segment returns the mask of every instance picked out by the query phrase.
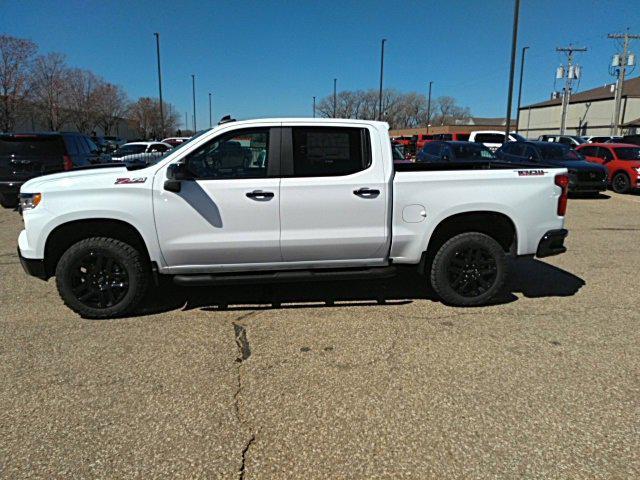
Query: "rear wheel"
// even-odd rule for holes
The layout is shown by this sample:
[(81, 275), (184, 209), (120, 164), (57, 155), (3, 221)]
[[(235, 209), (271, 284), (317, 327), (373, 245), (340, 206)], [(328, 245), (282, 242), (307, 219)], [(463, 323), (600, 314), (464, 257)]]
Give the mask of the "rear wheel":
[(458, 234), (443, 244), (434, 257), (430, 277), (433, 288), (445, 303), (456, 306), (475, 306), (487, 303), (500, 292), (504, 284), (506, 276), (506, 256), (500, 244), (494, 239), (488, 235), (476, 232)]
[(149, 276), (147, 263), (141, 253), (129, 244), (112, 238), (96, 237), (82, 240), (70, 247), (61, 257), (56, 268), (56, 281), (59, 292), (65, 304), (84, 318), (107, 318), (121, 316), (131, 312), (138, 304), (146, 292)]
[(627, 193), (630, 189), (631, 182), (629, 177), (626, 173), (622, 172), (617, 172), (614, 176), (612, 180), (612, 188), (614, 192), (622, 194)]

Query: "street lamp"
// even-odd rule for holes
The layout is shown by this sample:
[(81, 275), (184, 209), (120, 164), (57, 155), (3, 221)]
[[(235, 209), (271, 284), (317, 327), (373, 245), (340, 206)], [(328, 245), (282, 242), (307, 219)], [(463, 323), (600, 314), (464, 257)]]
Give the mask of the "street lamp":
[(337, 96), (336, 92), (337, 80), (338, 79), (334, 78), (334, 82), (333, 99), (333, 118), (336, 118), (337, 104)]
[(160, 54), (160, 50), (159, 33), (154, 33), (155, 38), (156, 36), (157, 56), (158, 83), (159, 85), (159, 107), (160, 111), (161, 131), (161, 135), (164, 136), (164, 122), (163, 105), (162, 88), (161, 69)]
[(432, 88), (433, 81), (430, 81), (429, 84), (428, 94), (427, 115), (427, 134), (429, 133), (430, 121), (431, 98)]
[(195, 89), (195, 76), (196, 75), (192, 74), (192, 88), (193, 108), (193, 126), (194, 134), (195, 134), (197, 130), (196, 125), (196, 110)]
[(313, 118), (317, 117), (316, 116), (316, 96), (313, 96)]
[(209, 126), (211, 129), (212, 125), (212, 96), (211, 92), (208, 93), (209, 103)]
[(519, 125), (520, 114), (521, 100), (522, 89), (525, 57), (526, 50), (528, 50), (530, 46), (526, 46), (522, 48), (520, 73), (519, 86), (517, 105), (517, 114), (516, 127), (515, 132), (518, 133)]
[(382, 119), (382, 104), (383, 82), (384, 60), (384, 48), (386, 39), (382, 39), (381, 44), (381, 52), (380, 75), (379, 98), (378, 120), (381, 121)]
[(505, 131), (504, 141), (507, 142), (509, 138), (511, 117), (514, 76), (516, 52), (518, 31), (518, 25), (520, 5), (520, 0), (515, 0), (514, 11), (512, 35), (512, 40), (510, 64), (509, 83), (507, 109)]

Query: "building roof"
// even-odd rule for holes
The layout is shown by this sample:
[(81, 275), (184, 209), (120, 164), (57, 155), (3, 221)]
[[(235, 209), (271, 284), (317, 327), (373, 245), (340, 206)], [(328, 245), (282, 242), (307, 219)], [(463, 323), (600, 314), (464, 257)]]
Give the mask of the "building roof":
[[(578, 103), (599, 100), (614, 99), (615, 84), (606, 84), (603, 86), (584, 91), (571, 94), (570, 103)], [(640, 97), (640, 77), (628, 79), (624, 82), (622, 96), (635, 97)], [(557, 105), (561, 105), (561, 97), (521, 107), (521, 111), (523, 109)]]

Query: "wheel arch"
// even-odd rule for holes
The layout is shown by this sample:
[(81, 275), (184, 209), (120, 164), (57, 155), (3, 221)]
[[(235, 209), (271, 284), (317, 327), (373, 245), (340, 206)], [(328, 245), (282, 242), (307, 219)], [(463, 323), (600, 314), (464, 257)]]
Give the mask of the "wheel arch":
[(146, 261), (150, 261), (149, 249), (142, 235), (138, 229), (128, 222), (111, 218), (93, 218), (89, 219), (73, 220), (57, 225), (48, 235), (45, 243), (44, 252), (45, 271), (48, 276), (53, 276), (59, 259), (69, 247), (81, 240), (92, 237), (103, 237), (114, 238), (129, 244), (135, 248), (145, 257)]
[(517, 229), (513, 220), (507, 215), (503, 213), (494, 211), (483, 210), (481, 211), (473, 211), (454, 214), (442, 219), (434, 229), (429, 239), (425, 252), (426, 259), (432, 259), (440, 247), (449, 239), (459, 234), (469, 232), (476, 232), (483, 233), (495, 239), (507, 253), (515, 253), (517, 250)]

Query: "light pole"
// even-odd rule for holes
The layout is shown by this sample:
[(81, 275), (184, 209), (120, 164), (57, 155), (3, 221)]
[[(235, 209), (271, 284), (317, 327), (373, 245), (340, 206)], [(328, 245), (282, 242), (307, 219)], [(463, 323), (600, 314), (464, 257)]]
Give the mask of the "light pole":
[(428, 94), (427, 113), (427, 129), (426, 133), (428, 134), (429, 133), (430, 119), (431, 99), (432, 87), (433, 81), (430, 81), (429, 84)]
[(504, 141), (507, 142), (509, 138), (511, 116), (513, 89), (515, 64), (516, 50), (517, 45), (518, 25), (519, 16), (520, 0), (515, 0), (515, 1), (512, 36), (511, 57), (510, 65), (509, 84), (506, 120)]
[(196, 75), (192, 74), (192, 87), (193, 107), (193, 125), (194, 135), (196, 132), (196, 110), (195, 89), (195, 76)]
[(313, 96), (313, 118), (317, 117), (316, 116), (316, 96)]
[(211, 129), (212, 125), (212, 96), (211, 92), (208, 93), (209, 103), (209, 126)]
[(164, 122), (163, 105), (162, 88), (161, 69), (160, 54), (160, 50), (159, 33), (154, 33), (155, 38), (156, 36), (157, 56), (158, 83), (159, 85), (159, 105), (160, 113), (161, 131), (161, 135), (164, 136)]
[(333, 118), (336, 118), (337, 104), (337, 96), (336, 92), (337, 80), (338, 79), (334, 78), (334, 82), (333, 99)]
[(380, 74), (379, 97), (378, 120), (381, 121), (382, 119), (382, 103), (383, 83), (384, 61), (384, 48), (386, 39), (382, 39), (381, 44), (381, 51)]
[(517, 114), (516, 127), (515, 132), (518, 133), (519, 127), (521, 100), (522, 89), (523, 79), (524, 68), (525, 56), (526, 50), (530, 47), (526, 46), (522, 48), (520, 71), (519, 88), (518, 92), (517, 109)]

